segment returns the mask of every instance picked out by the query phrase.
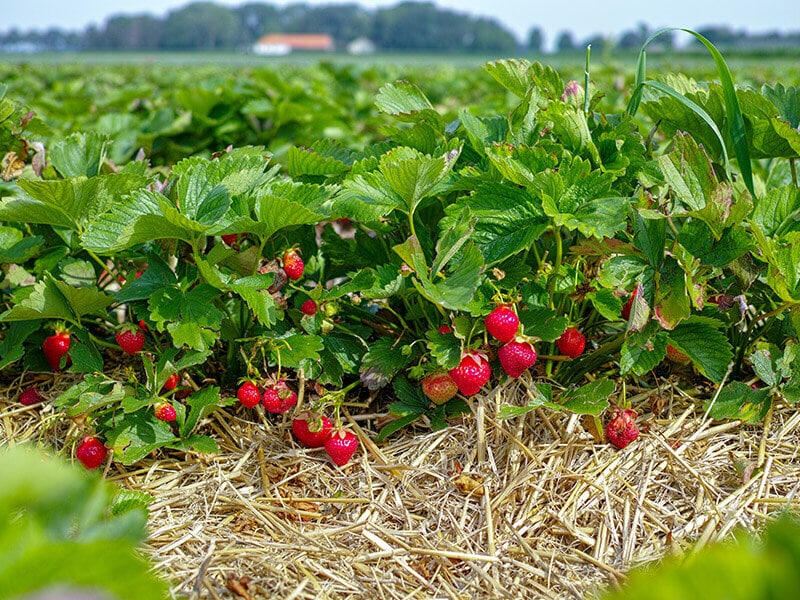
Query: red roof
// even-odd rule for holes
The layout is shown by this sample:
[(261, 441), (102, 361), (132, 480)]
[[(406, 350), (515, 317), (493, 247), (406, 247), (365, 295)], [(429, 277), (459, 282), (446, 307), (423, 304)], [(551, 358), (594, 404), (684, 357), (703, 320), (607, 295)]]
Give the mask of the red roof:
[(292, 49), (309, 50), (330, 50), (334, 48), (334, 40), (329, 34), (268, 34), (258, 39), (256, 45), (276, 45), (278, 46), (283, 45), (291, 47)]

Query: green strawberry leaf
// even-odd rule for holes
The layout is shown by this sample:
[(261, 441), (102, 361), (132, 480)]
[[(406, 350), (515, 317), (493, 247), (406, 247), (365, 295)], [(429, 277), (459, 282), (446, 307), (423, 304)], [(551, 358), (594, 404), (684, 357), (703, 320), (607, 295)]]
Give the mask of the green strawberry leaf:
[(0, 370), (22, 358), (25, 352), (24, 343), (30, 335), (39, 329), (39, 325), (38, 321), (32, 320), (13, 322), (4, 330), (4, 336), (0, 343)]
[(621, 299), (614, 294), (611, 290), (601, 289), (586, 294), (586, 298), (590, 301), (597, 312), (603, 317), (611, 321), (619, 319), (623, 304)]
[(501, 175), (512, 183), (525, 187), (532, 185), (537, 179), (537, 175), (555, 167), (559, 164), (560, 156), (542, 147), (512, 146), (506, 145), (496, 145), (485, 148), (487, 155), (492, 166), (498, 170)]
[(147, 267), (138, 278), (134, 278), (127, 282), (118, 292), (114, 293), (115, 301), (122, 303), (148, 299), (156, 292), (167, 286), (174, 286), (177, 282), (177, 277), (168, 264), (157, 253), (147, 253)]
[(531, 247), (534, 243), (547, 229), (549, 221), (542, 210), (541, 203), (524, 189), (504, 183), (480, 183), (473, 195), (461, 198), (446, 209), (446, 215), (439, 223), (440, 230), (446, 232), (452, 228), (456, 220), (467, 210), (477, 220), (471, 238), (480, 250), (487, 265), (495, 264)]
[(456, 367), (460, 362), (462, 349), (461, 342), (453, 333), (443, 334), (436, 330), (430, 330), (425, 334), (428, 340), (427, 347), (433, 357), (441, 368), (449, 370)]
[(792, 185), (778, 187), (768, 190), (766, 194), (761, 195), (755, 200), (752, 218), (753, 222), (760, 228), (764, 235), (769, 237), (782, 235), (789, 232), (800, 230), (800, 220), (798, 216), (800, 212), (800, 188)]
[(521, 99), (527, 95), (531, 82), (529, 71), (531, 65), (530, 61), (523, 59), (507, 59), (487, 63), (483, 68), (491, 76), (506, 89), (514, 94)]
[(520, 310), (518, 314), (521, 324), (524, 328), (525, 335), (535, 337), (546, 342), (551, 342), (556, 340), (564, 332), (569, 323), (568, 317), (558, 316), (557, 312), (544, 307), (536, 306), (531, 307)]
[(276, 323), (278, 318), (278, 308), (273, 298), (268, 291), (273, 282), (274, 276), (273, 272), (261, 275), (257, 275), (240, 278), (230, 283), (229, 288), (243, 298), (261, 324), (268, 327)]
[(458, 149), (452, 150), (440, 157), (430, 157), (410, 148), (398, 147), (387, 152), (381, 159), (379, 170), (390, 187), (403, 201), (401, 209), (408, 214), (413, 213), (423, 198), (430, 194), (433, 190), (450, 172), (460, 153)]
[(122, 402), (129, 394), (120, 383), (112, 381), (100, 375), (86, 374), (83, 382), (74, 385), (57, 397), (54, 404), (58, 409), (66, 410), (66, 417), (74, 417)]
[(765, 349), (758, 350), (751, 354), (749, 358), (755, 373), (768, 387), (777, 387), (781, 378), (777, 371), (777, 365), (771, 354), (770, 349)]
[(394, 377), (398, 373), (414, 361), (418, 355), (414, 347), (404, 346), (411, 349), (408, 353), (402, 351), (403, 346), (396, 340), (386, 337), (381, 337), (372, 344), (367, 352), (363, 356), (360, 369), (360, 379), (369, 390), (377, 390), (388, 384)]
[(105, 159), (108, 143), (108, 137), (92, 132), (86, 133), (74, 133), (62, 139), (54, 141), (48, 148), (47, 158), (58, 172), (65, 178), (85, 176), (89, 178), (97, 176)]
[(313, 143), (310, 148), (292, 146), (287, 153), (287, 169), (291, 177), (299, 177), (304, 175), (321, 176), (335, 176), (347, 172), (352, 161), (348, 150), (340, 146), (333, 140), (318, 140)]
[(755, 423), (761, 421), (766, 415), (771, 404), (770, 390), (768, 388), (754, 389), (742, 382), (732, 382), (722, 388), (715, 401), (712, 399), (705, 401), (704, 408), (714, 420), (739, 419), (747, 423)]
[(379, 111), (394, 116), (402, 121), (411, 122), (427, 122), (437, 127), (440, 133), (444, 131), (444, 121), (425, 95), (415, 84), (404, 81), (398, 81), (393, 83), (389, 83), (380, 88), (376, 97), (375, 104)]
[(423, 416), (423, 412), (418, 413), (414, 412), (410, 412), (391, 421), (383, 426), (375, 438), (375, 443), (379, 444), (384, 442), (391, 435), (403, 429)]
[(634, 239), (635, 247), (642, 252), (651, 266), (658, 267), (661, 263), (664, 256), (666, 240), (666, 219), (647, 219), (643, 218), (640, 212), (634, 212)]
[(564, 409), (577, 414), (599, 415), (606, 409), (609, 403), (609, 398), (615, 391), (615, 383), (607, 378), (599, 378), (579, 388), (569, 389), (562, 393), (557, 402), (548, 402), (547, 406), (556, 410)]
[(620, 370), (621, 374), (632, 372), (638, 375), (643, 375), (657, 366), (666, 356), (667, 336), (666, 332), (659, 330), (656, 323), (652, 322), (641, 331), (633, 333), (624, 340), (621, 350), (620, 363)]
[(315, 362), (319, 360), (319, 353), (324, 347), (323, 341), (320, 336), (301, 334), (297, 333), (281, 338), (274, 338), (272, 341), (271, 356), (273, 361), (282, 365), (280, 366), (296, 369), (302, 368), (304, 362)]
[(688, 355), (699, 372), (715, 383), (720, 383), (724, 377), (733, 358), (732, 348), (725, 335), (720, 330), (724, 324), (715, 319), (693, 316), (678, 325), (675, 329), (668, 333), (669, 343)]
[(512, 405), (503, 405), (498, 414), (498, 419), (503, 420), (514, 418), (528, 413), (542, 406), (548, 406), (553, 404), (553, 396), (552, 387), (550, 384), (536, 383), (530, 390), (533, 397), (529, 400), (527, 404), (522, 406)]
[(107, 307), (112, 302), (112, 298), (105, 293), (92, 288), (79, 288), (73, 287), (64, 282), (55, 280), (51, 275), (47, 275), (42, 279), (35, 283), (32, 292), (17, 304), (0, 315), (0, 321), (14, 321), (40, 319), (55, 319), (68, 321), (78, 325), (82, 316), (98, 313)]
[[(186, 399), (186, 405), (189, 409), (184, 421), (180, 426), (180, 435), (183, 439), (192, 434), (200, 421), (212, 413), (219, 407), (225, 405), (220, 396), (220, 391), (218, 387), (214, 386), (201, 388), (202, 389), (189, 395)], [(228, 399), (232, 402), (236, 399)]]
[(98, 419), (98, 423), (106, 429), (106, 445), (114, 450), (114, 458), (126, 465), (131, 465), (142, 459), (155, 450), (173, 443), (177, 439), (172, 432), (170, 424), (156, 419), (149, 411), (140, 411), (104, 416)]
[(60, 180), (20, 180), (18, 184), (25, 194), (0, 200), (0, 220), (53, 225), (81, 232), (85, 231), (120, 198), (144, 187), (149, 182), (148, 178), (139, 175), (127, 173), (101, 175), (88, 179), (84, 176)]

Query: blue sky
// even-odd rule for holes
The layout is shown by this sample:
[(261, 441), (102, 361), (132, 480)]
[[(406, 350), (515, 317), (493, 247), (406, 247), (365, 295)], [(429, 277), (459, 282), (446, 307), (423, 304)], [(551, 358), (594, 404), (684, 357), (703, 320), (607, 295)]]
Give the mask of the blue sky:
[[(694, 0), (621, 0), (570, 0), (566, 1), (550, 0), (537, 2), (533, 0), (435, 0), (437, 5), (476, 15), (494, 17), (523, 40), (532, 26), (540, 26), (545, 33), (546, 43), (551, 43), (560, 31), (571, 30), (580, 41), (594, 34), (612, 35), (636, 27), (638, 23), (646, 23), (652, 28), (667, 26), (695, 28), (711, 24), (722, 24), (752, 32), (800, 30), (800, 19), (791, 18), (788, 0), (729, 0), (725, 2)], [(90, 23), (101, 24), (109, 15), (146, 13), (162, 15), (172, 9), (186, 5), (189, 0), (11, 0), (3, 3), (0, 20), (0, 32), (16, 27), (22, 30), (41, 29), (57, 26), (67, 29), (82, 29)], [(393, 6), (400, 0), (356, 0), (358, 4), (369, 8)], [(219, 4), (234, 6), (244, 4), (245, 0), (214, 0)], [(335, 3), (330, 0), (302, 0), (308, 5), (324, 5)], [(269, 3), (281, 6), (295, 2), (275, 0)]]

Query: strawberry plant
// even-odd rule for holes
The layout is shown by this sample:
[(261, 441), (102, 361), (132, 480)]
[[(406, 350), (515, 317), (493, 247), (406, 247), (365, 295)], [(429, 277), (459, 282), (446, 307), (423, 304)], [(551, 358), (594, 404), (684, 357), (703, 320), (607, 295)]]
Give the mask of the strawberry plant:
[[(277, 413), (292, 411), (297, 395), (284, 381), (306, 381), (319, 401), (313, 411), (333, 409), (338, 432), (343, 389), (386, 398), (392, 420), (378, 433), (378, 441), (413, 423), (437, 428), (468, 408), (464, 400), (535, 367), (534, 385), (529, 405), (504, 407), (505, 418), (540, 407), (599, 415), (613, 401), (618, 382), (658, 385), (653, 373), (682, 353), (674, 375), (724, 384), (711, 414), (763, 416), (773, 401), (794, 402), (795, 377), (786, 360), (800, 324), (797, 225), (798, 95), (795, 88), (769, 84), (758, 90), (735, 87), (725, 60), (707, 40), (693, 33), (710, 52), (721, 83), (705, 85), (677, 76), (668, 83), (647, 79), (644, 47), (632, 86), (619, 93), (586, 77), (583, 85), (565, 79), (551, 67), (525, 60), (499, 60), (468, 76), (481, 91), (470, 104), (441, 102), (410, 80), (380, 86), (364, 129), (346, 139), (325, 139), (322, 130), (343, 115), (346, 97), (313, 98), (271, 77), (253, 87), (326, 111), (309, 118), (323, 128), (311, 135), (297, 122), (297, 137), (273, 149), (234, 119), (210, 116), (202, 84), (194, 94), (175, 92), (188, 117), (158, 127), (156, 115), (129, 117), (132, 135), (72, 132), (47, 140), (38, 119), (0, 97), (19, 126), (0, 128), (14, 152), (7, 196), (0, 200), (0, 251), (4, 288), (0, 364), (5, 368), (82, 373), (85, 378), (54, 401), (68, 417), (82, 417), (124, 463), (159, 449), (214, 451), (215, 442), (197, 431), (212, 410), (235, 402)], [(256, 120), (273, 119), (267, 142), (286, 141), (288, 118), (256, 98), (243, 99), (226, 87), (224, 102)], [(106, 375), (119, 347), (127, 354), (125, 380)], [(760, 377), (767, 390), (747, 392), (743, 380)], [(188, 155), (177, 155), (176, 136), (183, 136)], [(192, 124), (206, 135), (204, 144), (189, 135)], [(180, 372), (184, 385), (166, 402)], [(142, 141), (143, 152), (133, 155), (133, 140)]]

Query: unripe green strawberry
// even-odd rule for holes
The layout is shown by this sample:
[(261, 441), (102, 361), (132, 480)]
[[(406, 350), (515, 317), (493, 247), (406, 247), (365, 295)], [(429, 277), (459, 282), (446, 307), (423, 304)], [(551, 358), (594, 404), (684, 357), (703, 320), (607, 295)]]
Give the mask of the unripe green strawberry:
[(88, 469), (91, 470), (98, 468), (104, 461), (107, 455), (107, 449), (99, 439), (93, 436), (85, 436), (76, 448), (75, 453), (76, 458)]
[(666, 352), (666, 356), (668, 360), (677, 364), (684, 365), (689, 364), (691, 361), (690, 357), (684, 352), (680, 350), (671, 344), (667, 344)]
[(523, 372), (534, 365), (536, 361), (537, 355), (533, 346), (529, 342), (510, 341), (498, 349), (498, 358), (503, 369), (510, 377), (515, 378), (519, 377)]
[(449, 373), (461, 393), (466, 396), (471, 396), (477, 393), (489, 379), (491, 375), (491, 369), (485, 355), (476, 351), (472, 350), (464, 354), (458, 366), (450, 370)]
[(610, 443), (620, 449), (624, 448), (639, 437), (639, 431), (635, 421), (637, 417), (636, 411), (629, 409), (622, 409), (618, 407), (614, 407), (610, 420), (606, 427), (605, 434)]
[(143, 331), (137, 326), (128, 325), (119, 330), (115, 337), (117, 342), (124, 353), (132, 355), (142, 350), (145, 343), (145, 337)]
[(511, 307), (507, 305), (502, 305), (495, 308), (485, 319), (485, 326), (487, 331), (497, 340), (501, 342), (508, 342), (514, 338), (519, 328), (519, 319), (517, 315)]
[(43, 352), (48, 363), (53, 370), (57, 371), (61, 369), (62, 358), (65, 356), (69, 359), (68, 353), (70, 348), (71, 341), (69, 332), (65, 331), (56, 331), (56, 333), (47, 337), (43, 342), (42, 347)]
[(343, 428), (331, 433), (324, 445), (325, 451), (336, 465), (341, 466), (347, 464), (357, 449), (359, 444), (358, 439), (352, 432)]
[(557, 346), (559, 350), (563, 355), (575, 358), (583, 353), (586, 342), (586, 337), (577, 329), (572, 327), (565, 330), (563, 334), (557, 339)]
[(458, 391), (458, 387), (448, 372), (444, 371), (439, 371), (428, 375), (422, 379), (421, 385), (423, 393), (435, 404), (442, 404), (448, 401), (454, 397)]

